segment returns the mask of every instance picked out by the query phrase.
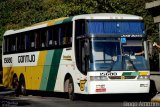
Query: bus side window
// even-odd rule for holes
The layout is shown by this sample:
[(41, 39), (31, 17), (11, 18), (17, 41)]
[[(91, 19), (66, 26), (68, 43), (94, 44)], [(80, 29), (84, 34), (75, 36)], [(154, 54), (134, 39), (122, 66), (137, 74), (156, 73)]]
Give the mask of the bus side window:
[(58, 45), (58, 42), (59, 30), (57, 25), (52, 27), (53, 30), (51, 31), (53, 31), (52, 34), (53, 45), (55, 46)]
[(34, 49), (35, 47), (35, 37), (34, 32), (30, 32), (30, 36), (29, 34), (30, 38), (30, 49)]
[(21, 35), (21, 41), (20, 42), (21, 46), (21, 50), (25, 50), (25, 35), (23, 35), (25, 34)]
[(9, 51), (13, 52), (16, 51), (16, 36), (15, 35), (13, 36), (14, 35), (10, 36), (10, 38), (11, 50)]
[(64, 28), (60, 26), (58, 28), (58, 45), (63, 45), (63, 41), (64, 33)]
[(17, 51), (21, 50), (21, 35), (18, 35), (17, 38)]
[(35, 42), (36, 40), (35, 47), (36, 49), (40, 48), (40, 32), (41, 31), (37, 30), (35, 32)]
[(4, 53), (7, 53), (8, 51), (9, 46), (8, 48), (9, 45), (8, 42), (9, 41), (8, 37), (4, 37), (4, 46), (3, 44), (4, 48)]
[(19, 34), (17, 37), (17, 51), (21, 51), (25, 49), (25, 35), (23, 34)]
[(52, 46), (53, 44), (52, 29), (50, 27), (47, 32), (47, 43), (48, 47)]
[(64, 45), (67, 45), (72, 43), (72, 23), (70, 22), (71, 23), (66, 23), (65, 26), (65, 32), (64, 30), (65, 33), (63, 39), (64, 37), (63, 41)]
[(66, 39), (65, 35), (66, 31), (65, 33), (66, 29), (65, 24), (62, 24), (61, 28), (60, 32), (61, 30), (60, 37), (60, 45), (65, 45), (66, 43)]
[(58, 30), (58, 41), (59, 45), (64, 46), (69, 45), (67, 44), (71, 44), (72, 40), (71, 38), (72, 36), (72, 23), (64, 23), (66, 24), (59, 25)]
[(8, 52), (8, 39), (6, 38), (4, 38), (4, 51), (5, 53)]
[(44, 47), (46, 47), (46, 43), (47, 31), (48, 30), (44, 29), (42, 30), (41, 31), (41, 45), (42, 49)]
[(27, 51), (30, 47), (30, 37), (29, 33), (26, 33), (25, 36), (25, 42), (26, 40), (25, 44), (25, 48)]

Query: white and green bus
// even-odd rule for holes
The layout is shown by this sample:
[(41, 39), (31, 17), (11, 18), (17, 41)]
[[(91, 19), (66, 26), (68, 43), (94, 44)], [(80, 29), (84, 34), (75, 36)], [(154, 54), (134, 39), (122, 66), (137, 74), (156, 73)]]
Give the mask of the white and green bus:
[(87, 14), (61, 18), (39, 23), (32, 26), (17, 30), (9, 30), (5, 32), (3, 39), (3, 54), (2, 58), (3, 60), (3, 86), (11, 88), (16, 88), (20, 94), (25, 94), (27, 90), (54, 91), (55, 92), (65, 92), (69, 93), (69, 98), (74, 99), (77, 94), (107, 94), (140, 93), (149, 93), (150, 85), (150, 81), (149, 77), (150, 75), (147, 51), (147, 47), (144, 23), (142, 17), (133, 15), (123, 14), (98, 13), (96, 14)]

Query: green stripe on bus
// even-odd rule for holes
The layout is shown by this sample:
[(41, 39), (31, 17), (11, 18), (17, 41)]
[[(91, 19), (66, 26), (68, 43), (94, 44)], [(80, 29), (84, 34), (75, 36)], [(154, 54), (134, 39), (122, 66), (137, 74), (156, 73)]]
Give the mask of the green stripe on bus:
[(73, 17), (71, 17), (61, 20), (59, 20), (54, 23), (55, 25), (58, 24), (64, 23), (71, 22)]
[(139, 75), (139, 72), (123, 72), (122, 76), (135, 76)]
[(45, 63), (43, 72), (41, 81), (40, 90), (46, 90), (48, 80), (47, 82), (48, 77), (47, 79), (48, 76), (49, 78), (49, 72), (51, 69), (51, 65), (54, 53), (54, 50), (49, 50), (47, 54)]
[(62, 20), (58, 20), (60, 21), (57, 21), (53, 24), (57, 25), (55, 24), (60, 24), (64, 21)]
[(67, 18), (63, 20), (63, 23), (70, 22), (72, 21), (73, 16), (68, 18)]
[(49, 74), (48, 81), (46, 89), (48, 91), (53, 91), (54, 89), (57, 77), (58, 70), (59, 70), (60, 61), (63, 49), (56, 49), (53, 56), (52, 61), (51, 68)]
[(133, 72), (123, 72), (122, 76), (131, 76), (131, 73)]
[(139, 72), (133, 72), (132, 71), (131, 76), (138, 76), (139, 74)]

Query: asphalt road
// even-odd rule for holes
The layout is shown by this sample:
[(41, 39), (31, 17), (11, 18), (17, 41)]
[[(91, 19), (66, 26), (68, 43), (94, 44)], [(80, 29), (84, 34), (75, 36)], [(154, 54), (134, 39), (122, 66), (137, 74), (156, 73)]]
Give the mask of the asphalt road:
[(40, 94), (32, 95), (15, 97), (14, 95), (6, 95), (4, 96), (0, 95), (0, 106), (5, 107), (160, 107), (160, 103), (150, 102), (151, 101), (147, 102), (145, 100), (141, 99), (139, 95), (112, 95), (94, 96), (79, 96), (79, 99), (75, 101), (71, 101), (67, 98), (65, 94), (54, 93), (42, 93)]

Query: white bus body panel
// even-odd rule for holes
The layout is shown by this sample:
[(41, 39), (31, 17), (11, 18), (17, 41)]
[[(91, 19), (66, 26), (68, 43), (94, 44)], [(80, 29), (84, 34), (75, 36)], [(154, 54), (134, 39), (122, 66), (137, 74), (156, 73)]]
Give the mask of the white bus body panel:
[[(150, 80), (149, 82), (149, 80), (143, 81), (137, 81), (139, 80), (133, 81), (125, 81), (127, 80), (122, 81), (118, 81), (114, 80), (116, 81), (93, 81), (89, 82), (88, 88), (89, 86), (88, 93), (89, 94), (108, 94), (113, 93), (117, 94), (122, 93), (149, 93)], [(99, 90), (99, 92), (97, 92), (95, 91), (100, 87), (98, 86), (103, 86), (103, 89)]]

